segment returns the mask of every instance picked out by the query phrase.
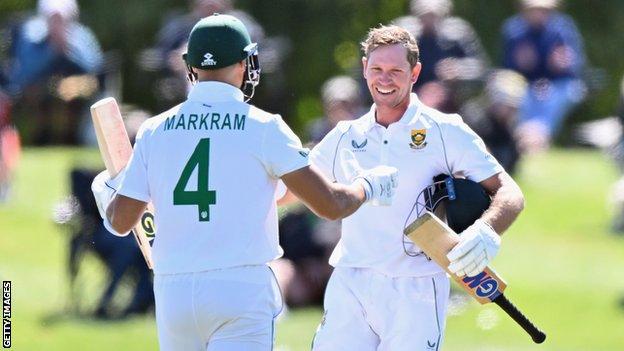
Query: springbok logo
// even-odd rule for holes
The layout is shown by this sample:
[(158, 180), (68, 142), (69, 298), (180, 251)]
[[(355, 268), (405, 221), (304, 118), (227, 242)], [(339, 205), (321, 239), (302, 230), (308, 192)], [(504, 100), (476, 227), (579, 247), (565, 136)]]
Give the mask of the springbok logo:
[(204, 61), (202, 61), (201, 65), (204, 66), (213, 66), (217, 64), (217, 62), (213, 59), (213, 55), (210, 53), (206, 53), (204, 56)]
[(424, 148), (427, 144), (426, 139), (426, 129), (415, 129), (411, 130), (411, 141), (409, 144), (412, 149), (420, 149)]

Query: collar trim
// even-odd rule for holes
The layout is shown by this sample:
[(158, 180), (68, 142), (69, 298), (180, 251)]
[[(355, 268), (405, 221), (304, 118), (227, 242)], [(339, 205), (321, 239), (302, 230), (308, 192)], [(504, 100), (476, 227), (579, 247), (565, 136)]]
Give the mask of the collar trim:
[[(410, 103), (408, 107), (402, 117), (397, 121), (393, 123), (401, 124), (407, 126), (416, 123), (420, 119), (421, 109), (422, 104), (415, 93), (410, 93)], [(378, 125), (375, 118), (376, 105), (373, 103), (370, 110), (363, 116), (362, 121), (362, 126), (366, 131), (370, 131), (375, 125)]]
[(211, 102), (236, 101), (244, 102), (244, 95), (241, 90), (229, 84), (215, 81), (204, 81), (202, 82), (197, 82), (192, 88), (188, 95), (188, 99), (193, 101), (202, 102), (210, 101)]

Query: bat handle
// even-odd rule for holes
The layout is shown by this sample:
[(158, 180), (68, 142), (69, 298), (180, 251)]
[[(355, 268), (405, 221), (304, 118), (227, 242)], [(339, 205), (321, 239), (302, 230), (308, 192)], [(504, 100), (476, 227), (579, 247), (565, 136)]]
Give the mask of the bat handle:
[(540, 330), (526, 317), (502, 294), (492, 301), (496, 303), (500, 307), (513, 319), (529, 334), (535, 343), (541, 343), (546, 339), (546, 335)]

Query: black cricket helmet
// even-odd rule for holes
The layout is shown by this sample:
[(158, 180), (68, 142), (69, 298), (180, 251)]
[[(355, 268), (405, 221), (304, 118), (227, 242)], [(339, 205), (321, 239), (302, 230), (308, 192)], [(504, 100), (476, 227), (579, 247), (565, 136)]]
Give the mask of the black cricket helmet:
[(447, 223), (456, 233), (460, 233), (474, 223), (487, 209), (491, 203), (491, 199), (484, 189), (479, 183), (463, 178), (454, 178), (445, 174), (440, 174), (434, 177), (433, 184), (422, 190), (417, 199), (417, 215), (418, 217), (426, 210), (434, 212), (441, 203), (445, 205)]
[[(449, 227), (457, 233), (461, 233), (478, 219), (485, 211), (489, 207), (491, 200), (485, 190), (480, 184), (470, 180), (462, 178), (455, 178), (446, 174), (439, 174), (433, 178), (433, 184), (426, 187), (418, 194), (416, 201), (411, 211), (406, 220), (405, 228), (414, 217), (411, 217), (416, 209), (416, 218), (420, 217), (426, 210), (437, 214), (436, 210), (443, 204), (446, 212), (446, 219)], [(425, 255), (422, 251), (417, 249), (411, 240), (403, 235), (403, 247), (404, 251), (408, 256), (415, 257)]]

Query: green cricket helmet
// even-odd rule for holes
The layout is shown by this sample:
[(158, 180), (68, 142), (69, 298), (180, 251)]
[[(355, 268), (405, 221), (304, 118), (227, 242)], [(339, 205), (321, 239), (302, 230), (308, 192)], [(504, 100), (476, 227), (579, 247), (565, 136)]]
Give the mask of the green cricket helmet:
[(229, 15), (215, 14), (199, 20), (192, 29), (189, 36), (187, 52), (182, 57), (188, 66), (206, 70), (211, 70), (226, 67), (246, 59), (246, 75), (242, 89), (247, 85), (254, 87), (259, 83), (260, 70), (258, 56), (257, 44), (252, 42), (249, 34), (244, 24), (238, 19)]

